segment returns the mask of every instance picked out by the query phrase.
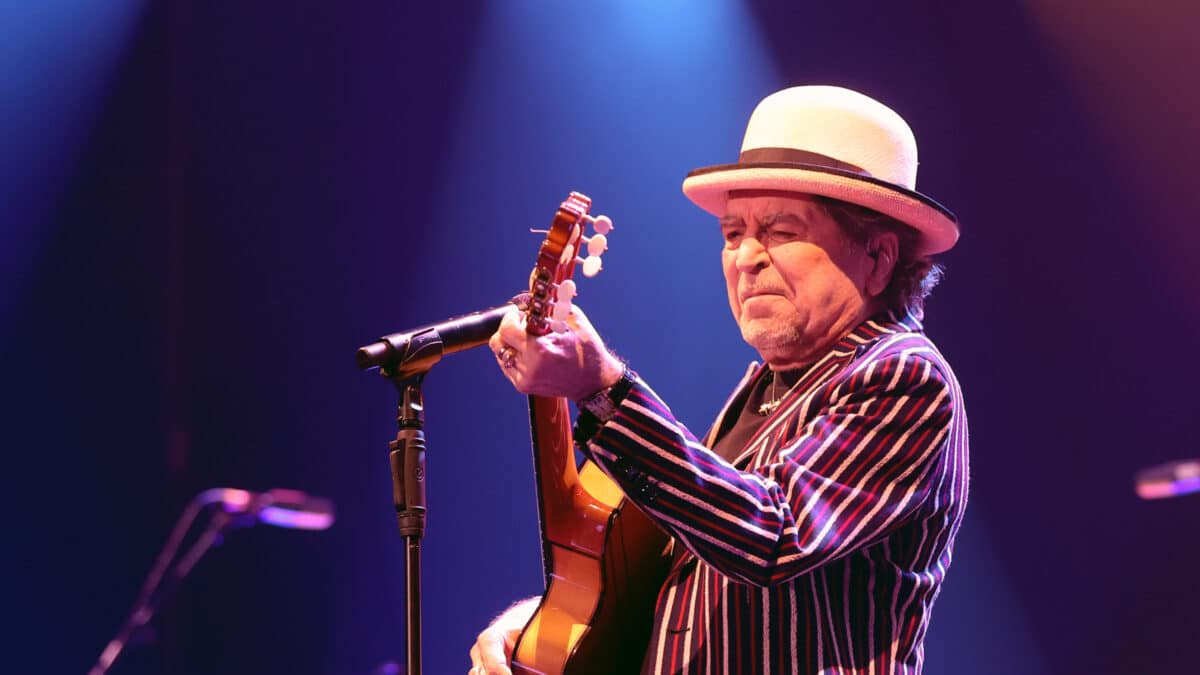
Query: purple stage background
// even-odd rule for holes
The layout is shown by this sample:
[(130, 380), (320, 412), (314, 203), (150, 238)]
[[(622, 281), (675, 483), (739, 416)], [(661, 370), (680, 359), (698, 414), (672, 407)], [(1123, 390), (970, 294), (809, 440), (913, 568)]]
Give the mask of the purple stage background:
[[(919, 187), (958, 212), (963, 242), (944, 258), (949, 274), (930, 302), (928, 329), (957, 370), (967, 398), (973, 445), (972, 502), (926, 644), (928, 675), (1196, 673), (1200, 496), (1145, 503), (1133, 495), (1131, 475), (1142, 466), (1200, 455), (1194, 406), (1200, 370), (1200, 275), (1193, 259), (1200, 240), (1191, 202), (1200, 183), (1200, 47), (1194, 46), (1200, 8), (1173, 1), (1136, 9), (1114, 0), (1072, 2), (872, 3), (617, 2), (599, 3), (244, 3), (185, 0), (49, 0), (0, 8), (0, 354), (9, 504), (6, 673), (84, 673), (117, 628), (173, 521), (192, 494), (211, 486), (299, 488), (335, 500), (339, 522), (329, 531), (238, 530), (203, 561), (156, 623), (153, 639), (118, 661), (113, 674), (269, 673), (367, 675), (386, 661), (403, 662), (403, 553), (391, 506), (386, 444), (394, 435), (395, 393), (385, 380), (355, 370), (353, 349), (379, 335), (499, 303), (523, 287), (538, 241), (527, 228), (544, 226), (569, 189), (587, 192), (617, 223), (604, 275), (581, 285), (580, 302), (606, 337), (696, 429), (703, 429), (753, 353), (740, 341), (724, 300), (716, 225), (678, 191), (688, 169), (735, 159), (747, 113), (763, 94), (794, 83), (844, 84), (882, 99), (911, 121), (923, 150)], [(539, 591), (540, 563), (524, 400), (507, 386), (485, 349), (447, 359), (426, 383), (430, 521), (425, 546), (425, 673), (464, 673), (473, 635), (510, 601)]]

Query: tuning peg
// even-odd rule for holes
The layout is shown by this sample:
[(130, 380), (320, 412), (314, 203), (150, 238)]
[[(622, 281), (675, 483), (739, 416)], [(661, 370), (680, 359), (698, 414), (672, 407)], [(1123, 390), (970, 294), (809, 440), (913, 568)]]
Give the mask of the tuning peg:
[(574, 245), (569, 244), (564, 247), (559, 259), (559, 265), (566, 265), (573, 259), (578, 262), (578, 259)]
[(581, 265), (585, 276), (590, 278), (596, 276), (602, 269), (602, 261), (600, 256), (595, 254), (589, 255), (585, 258), (575, 255), (575, 250), (573, 246), (567, 245), (560, 256), (559, 265), (565, 265), (573, 259), (575, 263)]
[(569, 279), (564, 279), (557, 287), (556, 299), (559, 303), (564, 301), (569, 305), (573, 298), (577, 296), (577, 286), (573, 280)]
[(588, 215), (584, 215), (584, 218), (593, 225), (594, 230), (599, 234), (606, 235), (612, 231), (614, 227), (612, 220), (607, 215), (592, 216)]
[[(581, 237), (587, 244), (589, 257), (598, 257), (608, 250), (607, 239), (604, 235), (595, 235), (592, 237)], [(574, 257), (577, 251), (574, 244), (568, 243), (564, 248), (560, 256), (560, 264), (565, 264)], [(577, 262), (581, 262), (577, 257)]]
[(585, 276), (590, 278), (596, 276), (602, 269), (602, 261), (600, 256), (596, 255), (589, 255), (586, 259), (582, 258), (576, 257), (576, 262), (582, 264), (583, 272)]
[(555, 305), (551, 313), (551, 327), (554, 332), (563, 332), (568, 329), (566, 322), (573, 308), (572, 301), (577, 294), (577, 286), (573, 280), (567, 279), (557, 285)]
[(566, 322), (573, 308), (569, 298), (565, 299), (560, 298), (555, 304), (551, 314), (551, 318), (550, 325), (552, 330), (557, 333), (563, 333), (569, 328)]
[(607, 238), (604, 234), (597, 234), (590, 237), (581, 237), (586, 242), (589, 255), (596, 256), (602, 255), (608, 249)]
[(562, 321), (566, 321), (570, 314), (573, 308), (572, 303), (568, 300), (559, 300), (555, 305), (551, 315), (554, 320)]
[[(601, 215), (595, 217), (584, 214), (583, 219), (592, 224), (594, 230), (600, 235), (606, 235), (611, 232), (614, 228), (611, 218), (605, 215)], [(536, 234), (549, 234), (550, 230), (544, 229), (530, 228), (529, 231)], [(576, 231), (572, 231), (574, 236)]]

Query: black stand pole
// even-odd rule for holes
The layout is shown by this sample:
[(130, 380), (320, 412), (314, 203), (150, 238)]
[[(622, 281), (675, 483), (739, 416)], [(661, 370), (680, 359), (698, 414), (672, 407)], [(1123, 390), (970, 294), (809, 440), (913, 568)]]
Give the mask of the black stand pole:
[(426, 448), (423, 430), (423, 405), (421, 387), (424, 377), (443, 356), (486, 343), (512, 305), (509, 304), (419, 328), (409, 332), (392, 334), (359, 349), (356, 356), (359, 367), (365, 369), (379, 367), (381, 374), (392, 382), (400, 394), (397, 437), (389, 446), (394, 502), (400, 533), (406, 540), (406, 621), (407, 675), (421, 675), (421, 658), (420, 547), (426, 524)]
[(89, 675), (105, 675), (133, 638), (149, 623), (164, 600), (173, 594), (187, 575), (206, 552), (220, 543), (223, 535), (229, 528), (239, 523), (224, 511), (217, 511), (206, 528), (199, 536), (185, 555), (168, 571), (167, 566), (202, 505), (203, 494), (193, 500), (183, 514), (128, 616), (113, 639), (107, 645), (95, 665), (88, 671)]
[(406, 631), (407, 675), (421, 675), (421, 542), (426, 526), (426, 487), (425, 478), (426, 448), (423, 430), (423, 405), (421, 388), (424, 372), (407, 377), (399, 376), (389, 378), (397, 388), (401, 398), (397, 420), (399, 429), (395, 440), (389, 444), (389, 455), (393, 485), (393, 499), (400, 533), (406, 539)]

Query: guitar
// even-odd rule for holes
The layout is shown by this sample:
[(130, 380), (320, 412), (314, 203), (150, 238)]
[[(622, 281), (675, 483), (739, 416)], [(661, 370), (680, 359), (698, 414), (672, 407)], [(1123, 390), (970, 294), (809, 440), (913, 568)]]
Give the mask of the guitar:
[[(519, 637), (513, 652), (512, 670), (515, 675), (615, 675), (639, 672), (649, 641), (655, 600), (667, 572), (666, 535), (625, 497), (618, 486), (589, 461), (577, 466), (566, 399), (530, 396), (530, 415), (546, 588), (538, 608)], [(572, 278), (576, 264), (582, 262), (587, 277), (599, 272), (599, 255), (607, 245), (606, 234), (612, 223), (606, 217), (590, 217), (591, 199), (574, 191), (559, 207), (541, 248), (531, 278), (526, 321), (528, 333), (541, 336), (553, 330), (564, 330), (575, 288)], [(590, 255), (583, 261), (576, 254), (581, 243), (587, 243)], [(583, 235), (586, 223), (592, 223), (598, 233), (590, 238)]]

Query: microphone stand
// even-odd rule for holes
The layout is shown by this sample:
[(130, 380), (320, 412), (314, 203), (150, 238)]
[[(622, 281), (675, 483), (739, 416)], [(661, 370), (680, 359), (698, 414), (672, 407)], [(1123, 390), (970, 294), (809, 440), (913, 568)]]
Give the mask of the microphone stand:
[(390, 376), (385, 372), (398, 390), (401, 400), (397, 416), (398, 430), (396, 439), (389, 443), (389, 456), (393, 486), (393, 501), (400, 533), (405, 540), (406, 648), (408, 675), (421, 675), (421, 540), (425, 533), (427, 509), (426, 496), (426, 447), (423, 429), (424, 418), (421, 386), (425, 373), (409, 376)]
[(181, 516), (155, 564), (129, 614), (114, 637), (106, 646), (94, 666), (88, 671), (88, 675), (105, 675), (133, 637), (150, 622), (164, 600), (170, 597), (204, 554), (220, 543), (224, 532), (242, 523), (222, 510), (216, 511), (205, 530), (199, 535), (185, 555), (168, 571), (167, 567), (199, 511), (208, 504), (199, 495), (192, 501)]
[(393, 501), (400, 533), (405, 541), (405, 585), (406, 675), (421, 675), (421, 541), (425, 532), (427, 516), (426, 487), (426, 446), (424, 434), (424, 407), (421, 386), (426, 375), (441, 359), (446, 350), (444, 341), (437, 328), (433, 327), (413, 333), (402, 350), (390, 353), (380, 366), (380, 373), (396, 387), (400, 400), (397, 417), (398, 430), (395, 440), (389, 443), (389, 457), (393, 488)]
[(393, 488), (393, 500), (400, 532), (405, 541), (406, 581), (406, 675), (421, 675), (421, 540), (425, 532), (427, 516), (426, 487), (426, 444), (424, 434), (424, 408), (421, 386), (425, 376), (445, 355), (482, 345), (495, 330), (504, 314), (522, 298), (518, 297), (508, 304), (419, 328), (409, 332), (393, 334), (359, 349), (355, 355), (360, 369), (379, 367), (381, 375), (391, 381), (399, 393), (398, 430), (395, 440), (389, 443), (389, 456)]

